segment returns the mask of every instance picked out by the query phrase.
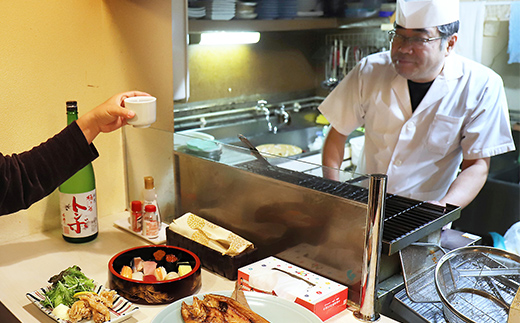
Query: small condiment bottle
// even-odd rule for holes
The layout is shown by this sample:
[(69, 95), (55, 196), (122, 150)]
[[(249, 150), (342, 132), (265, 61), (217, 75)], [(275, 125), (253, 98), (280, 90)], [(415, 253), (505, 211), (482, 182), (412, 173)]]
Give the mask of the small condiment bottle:
[(142, 233), (145, 237), (150, 238), (157, 238), (159, 234), (159, 222), (157, 214), (155, 205), (148, 204), (150, 205), (145, 205), (144, 213), (143, 218), (143, 228), (142, 226), (143, 231)]
[(142, 202), (143, 201), (135, 200), (131, 202), (131, 211), (130, 220), (132, 231), (137, 232), (141, 232), (142, 230)]
[(157, 196), (154, 184), (154, 178), (151, 176), (146, 176), (144, 179), (145, 188), (143, 191), (143, 199), (144, 197), (143, 205), (145, 206), (149, 204), (151, 204), (155, 205), (156, 209), (156, 213), (159, 223), (161, 223), (161, 219), (160, 212), (157, 200)]

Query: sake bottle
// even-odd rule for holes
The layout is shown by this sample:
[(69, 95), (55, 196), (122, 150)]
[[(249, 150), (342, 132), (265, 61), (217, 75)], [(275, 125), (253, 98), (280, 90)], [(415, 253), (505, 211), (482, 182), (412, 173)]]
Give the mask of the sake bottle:
[[(95, 178), (92, 164), (88, 164), (67, 180), (59, 187), (62, 234), (65, 241), (73, 243), (81, 243), (90, 241), (96, 238), (98, 234), (97, 204), (96, 197)], [(67, 101), (67, 125), (78, 119), (77, 105), (77, 101)]]
[(143, 206), (146, 207), (146, 205), (154, 205), (156, 209), (155, 213), (156, 211), (157, 220), (159, 224), (159, 228), (160, 230), (161, 222), (161, 217), (159, 208), (157, 200), (157, 196), (155, 187), (154, 182), (154, 178), (151, 176), (147, 176), (145, 177), (144, 178), (144, 184), (143, 197), (144, 201), (143, 202)]

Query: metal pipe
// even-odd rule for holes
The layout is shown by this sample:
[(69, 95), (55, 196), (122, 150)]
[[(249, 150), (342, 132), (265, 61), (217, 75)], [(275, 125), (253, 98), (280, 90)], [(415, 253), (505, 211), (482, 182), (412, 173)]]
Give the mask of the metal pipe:
[(179, 117), (175, 118), (175, 121), (178, 122), (186, 121), (190, 120), (199, 119), (202, 117), (209, 118), (214, 117), (231, 115), (248, 112), (257, 111), (257, 107), (251, 107), (247, 108), (244, 108), (225, 111), (221, 111), (205, 113), (201, 114), (191, 115), (183, 117)]
[(369, 193), (368, 200), (367, 219), (365, 235), (365, 244), (363, 258), (363, 264), (361, 282), (360, 309), (353, 314), (359, 320), (367, 322), (373, 322), (379, 320), (380, 316), (375, 310), (375, 306), (377, 295), (377, 284), (380, 258), (381, 252), (385, 202), (387, 179), (387, 175), (381, 174), (371, 174), (369, 181)]
[[(229, 104), (224, 104), (221, 106), (200, 106), (202, 107), (191, 106), (184, 109), (178, 109), (174, 110), (174, 114), (181, 114), (188, 111), (200, 110), (204, 111), (208, 110), (211, 112), (205, 112), (187, 115), (188, 116), (175, 117), (175, 122), (180, 122), (198, 119), (202, 117), (210, 118), (213, 117), (224, 116), (250, 112), (257, 111), (257, 106), (249, 106), (238, 108), (229, 109)], [(294, 104), (300, 105), (295, 109), (297, 110), (304, 109), (309, 107), (313, 108), (317, 107), (324, 98), (320, 97), (310, 97), (312, 98), (301, 99), (299, 100), (285, 101), (279, 104), (285, 105), (285, 111), (294, 110), (295, 108)], [(212, 108), (219, 108), (224, 108), (228, 108), (221, 111), (211, 111)], [(267, 107), (271, 106), (272, 107), (276, 105), (266, 105)]]

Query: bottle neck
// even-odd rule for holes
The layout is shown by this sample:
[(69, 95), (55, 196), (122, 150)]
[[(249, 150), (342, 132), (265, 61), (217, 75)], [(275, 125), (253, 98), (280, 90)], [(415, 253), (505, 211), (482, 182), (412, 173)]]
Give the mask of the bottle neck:
[(67, 110), (67, 126), (78, 119), (78, 114), (77, 110), (75, 111), (71, 111)]
[(155, 201), (156, 199), (156, 194), (155, 189), (145, 189), (143, 192), (143, 197), (145, 201)]

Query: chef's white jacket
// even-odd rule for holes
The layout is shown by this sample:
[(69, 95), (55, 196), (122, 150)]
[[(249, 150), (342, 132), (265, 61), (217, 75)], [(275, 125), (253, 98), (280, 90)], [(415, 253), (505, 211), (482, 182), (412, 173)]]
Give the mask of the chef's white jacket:
[(445, 196), (450, 185), (456, 178), (462, 159), (473, 159), (489, 157), (507, 152), (515, 149), (510, 126), (506, 97), (500, 76), (487, 67), (452, 53), (446, 59), (444, 68), (414, 112), (412, 111), (407, 79), (397, 74), (392, 65), (389, 51), (367, 56), (347, 75), (321, 104), (319, 109), (337, 131), (346, 136), (360, 126), (365, 125), (365, 145), (358, 168), (359, 173), (374, 174), (388, 174), (387, 192), (420, 200), (438, 200)]

